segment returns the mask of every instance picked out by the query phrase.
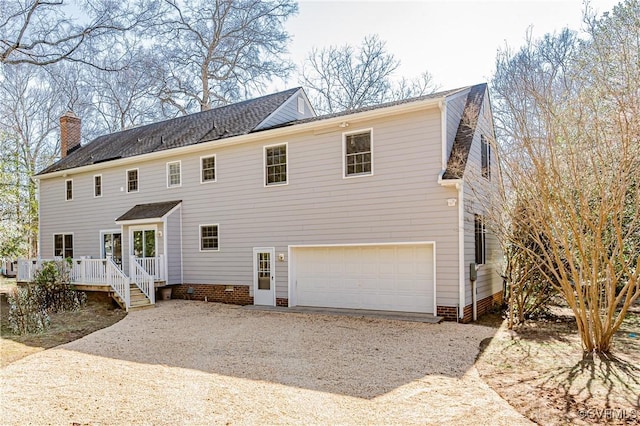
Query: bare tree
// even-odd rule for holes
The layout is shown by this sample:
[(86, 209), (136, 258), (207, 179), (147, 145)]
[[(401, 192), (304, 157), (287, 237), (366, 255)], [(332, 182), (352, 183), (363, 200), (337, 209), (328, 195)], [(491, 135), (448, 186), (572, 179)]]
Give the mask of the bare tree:
[(328, 113), (351, 110), (388, 101), (422, 95), (433, 92), (436, 88), (430, 75), (427, 71), (413, 81), (405, 78), (396, 83), (392, 78), (401, 62), (386, 50), (386, 43), (376, 35), (366, 36), (358, 48), (349, 45), (328, 47), (320, 49), (314, 48), (308, 55), (302, 66), (300, 83), (308, 89), (311, 98), (318, 111)]
[(207, 110), (214, 106), (245, 98), (255, 92), (261, 91), (273, 76), (287, 76), (292, 67), (283, 57), (289, 37), (284, 28), (284, 22), (297, 11), (297, 4), (290, 0), (164, 0), (168, 11), (164, 19), (157, 27), (158, 32), (156, 49), (162, 53), (167, 67), (161, 78), (163, 87), (160, 94), (162, 101), (185, 113), (197, 106), (201, 110)]
[(0, 79), (0, 133), (4, 137), (0, 141), (3, 156), (11, 160), (14, 176), (14, 191), (19, 195), (13, 208), (15, 220), (23, 226), (24, 236), (30, 247), (29, 255), (37, 254), (37, 234), (38, 214), (36, 186), (31, 177), (39, 170), (52, 162), (57, 152), (57, 122), (61, 109), (61, 96), (46, 78), (46, 74), (40, 69), (23, 65), (4, 67), (4, 72)]
[(585, 352), (610, 352), (614, 333), (620, 328), (628, 309), (640, 296), (640, 217), (636, 214), (640, 201), (640, 126), (637, 119), (640, 110), (640, 44), (640, 6), (636, 0), (628, 0), (600, 18), (585, 15), (588, 39), (582, 41), (569, 31), (537, 41), (530, 40), (518, 53), (499, 52), (497, 71), (493, 81), (496, 113), (505, 138), (501, 156), (510, 204), (513, 208), (508, 216), (511, 228), (526, 232), (527, 238), (509, 240), (538, 264), (537, 272), (561, 294), (574, 313)]
[(79, 3), (75, 7), (60, 0), (15, 0), (9, 2), (3, 1), (0, 10), (0, 62), (4, 64), (28, 64), (40, 66), (52, 64), (64, 60), (84, 63), (98, 66), (104, 52), (102, 42), (117, 35), (122, 35), (142, 24), (147, 24), (157, 17), (159, 2), (155, 0), (146, 0), (114, 2), (107, 0), (87, 0)]

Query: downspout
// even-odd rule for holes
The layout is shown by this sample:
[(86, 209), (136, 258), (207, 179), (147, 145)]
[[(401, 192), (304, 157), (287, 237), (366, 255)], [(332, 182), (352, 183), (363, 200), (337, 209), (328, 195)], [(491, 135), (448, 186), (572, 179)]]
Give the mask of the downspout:
[(464, 185), (462, 181), (455, 184), (458, 194), (458, 246), (459, 254), (458, 252), (459, 264), (459, 312), (458, 316), (461, 321), (464, 317), (465, 297), (465, 247), (464, 216)]

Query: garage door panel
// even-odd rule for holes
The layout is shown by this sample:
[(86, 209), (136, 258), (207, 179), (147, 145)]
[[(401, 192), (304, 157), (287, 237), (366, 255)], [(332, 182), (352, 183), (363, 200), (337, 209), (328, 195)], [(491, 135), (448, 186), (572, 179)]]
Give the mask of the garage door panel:
[(307, 247), (294, 249), (296, 301), (300, 306), (319, 306), (345, 308), (375, 309), (433, 313), (433, 249), (431, 245), (385, 245), (383, 246), (327, 247), (315, 248)]

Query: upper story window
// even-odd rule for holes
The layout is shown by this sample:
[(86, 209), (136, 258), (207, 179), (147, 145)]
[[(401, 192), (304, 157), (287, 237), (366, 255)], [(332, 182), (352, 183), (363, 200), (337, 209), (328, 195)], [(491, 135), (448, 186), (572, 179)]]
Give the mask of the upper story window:
[(481, 173), (483, 177), (490, 180), (491, 178), (491, 147), (484, 135), (481, 135)]
[(201, 183), (210, 182), (216, 182), (216, 155), (210, 155), (212, 156), (201, 157)]
[(304, 114), (305, 112), (305, 102), (301, 95), (297, 99), (297, 107), (298, 111), (300, 114)]
[(483, 215), (474, 214), (475, 234), (475, 263), (479, 265), (486, 263), (486, 236), (485, 221)]
[(372, 159), (372, 133), (370, 129), (369, 130), (361, 131), (355, 133), (343, 134), (344, 146), (344, 177), (350, 177), (373, 174)]
[(171, 162), (167, 163), (167, 187), (177, 187), (181, 186), (181, 161)]
[(200, 251), (219, 251), (219, 243), (218, 224), (212, 225), (200, 225)]
[(54, 256), (57, 257), (69, 258), (73, 258), (73, 234), (54, 234)]
[(95, 175), (94, 178), (94, 197), (101, 197), (102, 195), (102, 176), (100, 175)]
[(139, 188), (139, 173), (138, 169), (132, 169), (126, 171), (127, 177), (127, 192), (129, 193), (134, 192), (138, 192)]
[(73, 181), (72, 179), (68, 179), (66, 180), (65, 181), (65, 200), (69, 201), (73, 199)]
[(264, 148), (265, 164), (265, 185), (272, 185), (287, 184), (287, 144), (282, 144), (280, 145), (268, 146)]

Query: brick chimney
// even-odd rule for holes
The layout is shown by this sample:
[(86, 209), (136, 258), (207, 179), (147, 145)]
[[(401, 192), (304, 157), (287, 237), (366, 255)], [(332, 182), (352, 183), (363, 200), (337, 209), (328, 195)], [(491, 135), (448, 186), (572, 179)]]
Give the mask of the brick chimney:
[(72, 111), (68, 111), (60, 117), (60, 128), (61, 150), (61, 158), (65, 157), (71, 152), (80, 146), (81, 136), (81, 119), (75, 115)]

